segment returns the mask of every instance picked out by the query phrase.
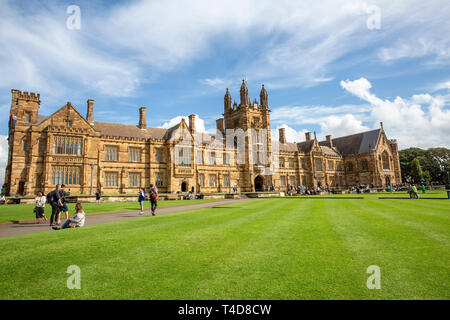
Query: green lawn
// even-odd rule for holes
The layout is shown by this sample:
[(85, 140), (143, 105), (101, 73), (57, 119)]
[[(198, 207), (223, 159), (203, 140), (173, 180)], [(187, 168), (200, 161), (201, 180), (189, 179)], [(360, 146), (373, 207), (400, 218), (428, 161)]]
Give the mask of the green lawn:
[[(3, 222), (13, 221), (30, 220), (35, 219), (35, 213), (33, 212), (34, 206), (33, 204), (9, 204), (7, 205), (0, 205), (0, 223)], [(86, 214), (120, 211), (136, 211), (140, 210), (140, 204), (136, 201), (134, 202), (103, 202), (99, 204), (95, 203), (83, 203), (83, 208)], [(205, 202), (224, 200), (225, 199), (205, 199), (203, 200), (170, 200), (158, 201), (158, 206), (161, 207), (191, 204)], [(49, 219), (51, 215), (51, 207), (47, 204), (44, 212)], [(69, 210), (69, 214), (73, 216), (75, 203), (68, 203)], [(144, 208), (149, 210), (150, 206), (150, 201), (145, 201)]]
[[(267, 199), (239, 203), (209, 209), (151, 217), (68, 230), (47, 232), (0, 239), (0, 299), (296, 299), (450, 299), (450, 200), (349, 200)], [(81, 267), (81, 290), (66, 289), (66, 269), (70, 264)], [(367, 277), (366, 270), (371, 264), (381, 267), (381, 290), (369, 290), (366, 286)]]

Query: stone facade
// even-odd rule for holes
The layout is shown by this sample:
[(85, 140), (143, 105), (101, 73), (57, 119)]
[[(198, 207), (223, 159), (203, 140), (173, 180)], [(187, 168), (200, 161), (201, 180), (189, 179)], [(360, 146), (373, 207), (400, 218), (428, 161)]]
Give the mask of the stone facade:
[(157, 186), (160, 192), (174, 193), (192, 190), (205, 193), (228, 192), (236, 185), (241, 192), (265, 190), (272, 186), (277, 190), (286, 191), (289, 185), (302, 185), (310, 187), (325, 186), (337, 188), (367, 184), (378, 186), (401, 183), (401, 177), (397, 144), (395, 140), (388, 140), (383, 128), (354, 135), (334, 139), (328, 135), (326, 141), (318, 141), (315, 134), (306, 133), (305, 141), (298, 143), (286, 143), (284, 129), (280, 129), (280, 141), (272, 141), (270, 133), (270, 112), (267, 92), (263, 85), (259, 101), (250, 102), (247, 86), (243, 80), (240, 92), (240, 103), (233, 102), (228, 88), (224, 98), (224, 117), (217, 120), (217, 133), (213, 135), (197, 132), (195, 128), (195, 115), (189, 116), (189, 124), (183, 120), (177, 125), (169, 129), (146, 127), (146, 107), (139, 108), (138, 125), (129, 125), (94, 121), (94, 100), (88, 99), (86, 117), (82, 116), (69, 102), (50, 116), (39, 115), (40, 95), (13, 89), (9, 126), (9, 151), (3, 193), (9, 195), (19, 195), (34, 194), (39, 191), (48, 192), (58, 183), (65, 183), (73, 194), (89, 194), (93, 190), (100, 189), (103, 194), (136, 193), (141, 186), (147, 189), (151, 183)]

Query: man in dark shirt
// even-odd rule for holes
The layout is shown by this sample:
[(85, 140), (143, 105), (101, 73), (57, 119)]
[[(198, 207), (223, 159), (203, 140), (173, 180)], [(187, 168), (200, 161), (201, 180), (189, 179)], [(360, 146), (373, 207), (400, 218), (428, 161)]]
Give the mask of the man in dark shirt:
[(149, 197), (149, 199), (151, 203), (151, 211), (153, 216), (155, 216), (155, 212), (157, 207), (157, 192), (156, 188), (153, 187), (153, 184), (150, 184)]
[(48, 194), (49, 199), (48, 200), (50, 203), (52, 207), (52, 213), (50, 221), (50, 226), (57, 224), (57, 220), (58, 220), (61, 209), (63, 206), (61, 199), (61, 195), (60, 192), (61, 188), (59, 184), (57, 186), (56, 184), (56, 189), (52, 191)]

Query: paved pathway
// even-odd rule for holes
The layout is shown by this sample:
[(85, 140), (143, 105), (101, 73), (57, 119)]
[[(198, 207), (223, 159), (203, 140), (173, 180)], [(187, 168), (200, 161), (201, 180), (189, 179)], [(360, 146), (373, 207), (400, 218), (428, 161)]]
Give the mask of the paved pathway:
[[(120, 212), (93, 214), (88, 214), (86, 217), (86, 225), (92, 225), (111, 222), (147, 217), (151, 214), (150, 209), (146, 209), (144, 215), (139, 215), (139, 211)], [(29, 223), (24, 223), (0, 225), (0, 238), (27, 234), (39, 232), (54, 231), (49, 227), (48, 223), (37, 224), (27, 222)], [(156, 214), (159, 215), (179, 212), (196, 210), (205, 208), (209, 208), (232, 204), (251, 200), (253, 199), (243, 199), (239, 200), (230, 200), (207, 202), (183, 205), (179, 205), (166, 207), (158, 208)]]

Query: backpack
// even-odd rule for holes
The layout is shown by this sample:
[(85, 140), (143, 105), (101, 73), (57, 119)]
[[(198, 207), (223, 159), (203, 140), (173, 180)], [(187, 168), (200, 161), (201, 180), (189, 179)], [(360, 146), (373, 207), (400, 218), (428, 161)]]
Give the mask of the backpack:
[(49, 192), (46, 196), (46, 202), (48, 203), (52, 203), (53, 201), (53, 199), (54, 191)]
[(151, 199), (155, 199), (157, 198), (157, 194), (155, 190), (154, 189), (150, 189), (150, 197)]

